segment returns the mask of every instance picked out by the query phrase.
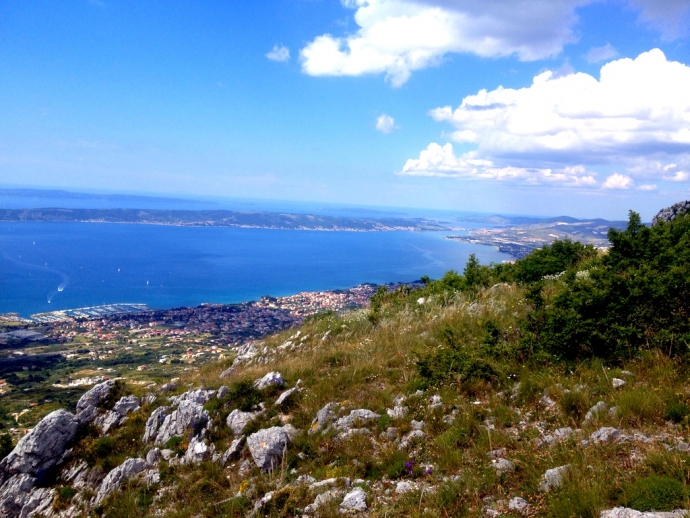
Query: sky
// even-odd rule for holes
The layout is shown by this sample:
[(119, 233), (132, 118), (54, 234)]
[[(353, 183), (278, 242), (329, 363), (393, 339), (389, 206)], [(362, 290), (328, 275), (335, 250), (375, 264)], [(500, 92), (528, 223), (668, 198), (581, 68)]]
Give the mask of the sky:
[(135, 1), (93, 0), (0, 2), (0, 186), (172, 195), (236, 197), (517, 214), (625, 219), (630, 208), (649, 220), (661, 207), (690, 198), (690, 0), (329, 0)]

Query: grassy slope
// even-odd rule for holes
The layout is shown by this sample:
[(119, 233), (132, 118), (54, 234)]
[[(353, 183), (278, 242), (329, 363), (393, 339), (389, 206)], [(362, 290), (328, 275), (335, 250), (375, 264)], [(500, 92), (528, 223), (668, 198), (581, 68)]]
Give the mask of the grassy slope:
[[(236, 474), (240, 460), (223, 470), (209, 462), (199, 467), (177, 467), (165, 469), (162, 485), (173, 488), (153, 503), (153, 491), (134, 486), (108, 503), (106, 516), (123, 516), (166, 508), (165, 516), (244, 516), (250, 501), (280, 487), (279, 497), (263, 508), (262, 516), (292, 516), (315, 498), (302, 487), (284, 486), (300, 474), (310, 474), (316, 478), (345, 477), (368, 480), (370, 516), (480, 516), (486, 504), (506, 512), (507, 499), (520, 495), (531, 503), (534, 516), (598, 516), (600, 510), (630, 501), (633, 481), (656, 473), (679, 481), (683, 489), (688, 480), (688, 455), (664, 448), (686, 434), (683, 406), (690, 393), (683, 366), (655, 351), (612, 370), (596, 360), (569, 365), (519, 359), (509, 352), (521, 319), (528, 310), (522, 289), (514, 285), (500, 285), (473, 295), (436, 296), (422, 305), (412, 301), (385, 310), (377, 325), (371, 323), (363, 312), (322, 318), (301, 327), (302, 345), (297, 351), (275, 352), (295, 332), (283, 333), (265, 341), (267, 363), (255, 363), (237, 369), (230, 379), (219, 380), (224, 364), (208, 365), (182, 382), (195, 386), (218, 387), (255, 379), (270, 371), (279, 370), (291, 386), (300, 378), (306, 389), (291, 407), (268, 412), (250, 431), (288, 421), (301, 430), (308, 429), (315, 414), (326, 403), (336, 401), (349, 409), (368, 408), (386, 416), (373, 426), (374, 434), (339, 442), (332, 434), (301, 435), (291, 447), (280, 473), (261, 474), (256, 470), (243, 477)], [(485, 356), (496, 374), (492, 381), (458, 379), (440, 387), (425, 387), (415, 365), (418, 356), (445, 347), (449, 329), (463, 336), (463, 342), (482, 350), (488, 319), (502, 331), (497, 350)], [(558, 446), (538, 448), (533, 441), (544, 432), (567, 426), (579, 428), (586, 410), (600, 399), (620, 409), (616, 417), (607, 414), (582, 427), (582, 432)], [(638, 442), (581, 447), (578, 442), (605, 424), (659, 438), (650, 444)], [(398, 427), (398, 437), (410, 430), (410, 419), (425, 420), (427, 437), (404, 452), (378, 434), (390, 426)], [(545, 494), (537, 491), (544, 470), (567, 464), (573, 467), (563, 487)], [(409, 416), (394, 421), (385, 415), (397, 394), (412, 394), (421, 387), (426, 389), (422, 396), (408, 398)], [(497, 475), (486, 452), (504, 447), (516, 471)], [(212, 437), (219, 450), (231, 442), (231, 434), (222, 423)], [(401, 496), (394, 492), (397, 480), (412, 480), (419, 489)], [(221, 424), (236, 401), (210, 407)], [(444, 408), (430, 410), (427, 398), (438, 393), (443, 398)], [(614, 389), (610, 381), (615, 376), (626, 378), (626, 387)], [(677, 408), (678, 426), (667, 420), (669, 408)], [(556, 404), (549, 408), (539, 401), (547, 394)], [(441, 419), (455, 409), (457, 414), (450, 425)], [(685, 504), (684, 496), (672, 497), (672, 507)], [(322, 516), (337, 515), (336, 509), (322, 509)], [(635, 376), (621, 375), (621, 370), (630, 370)], [(141, 454), (145, 451), (138, 445), (133, 449)]]

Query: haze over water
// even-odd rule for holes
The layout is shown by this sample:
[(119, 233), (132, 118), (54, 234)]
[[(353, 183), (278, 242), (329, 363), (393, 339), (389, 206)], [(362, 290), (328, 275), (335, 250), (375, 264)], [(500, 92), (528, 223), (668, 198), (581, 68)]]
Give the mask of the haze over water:
[(436, 279), (450, 269), (461, 270), (471, 253), (476, 253), (482, 263), (498, 262), (509, 257), (489, 247), (444, 240), (442, 232), (332, 232), (204, 227), (180, 227), (127, 224), (61, 223), (0, 223), (0, 312), (18, 312), (25, 316), (39, 312), (121, 302), (143, 302), (154, 308), (193, 306), (204, 302), (231, 303), (254, 300), (263, 295), (282, 296), (299, 292), (346, 288), (365, 282), (380, 283), (417, 280), (424, 274)]

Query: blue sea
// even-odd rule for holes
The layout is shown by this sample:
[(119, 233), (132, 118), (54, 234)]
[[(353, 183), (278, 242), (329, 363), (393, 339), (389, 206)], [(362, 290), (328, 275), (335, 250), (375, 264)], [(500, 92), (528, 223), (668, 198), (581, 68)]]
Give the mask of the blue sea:
[(210, 227), (183, 227), (125, 224), (79, 223), (6, 223), (0, 223), (0, 313), (15, 312), (27, 317), (33, 313), (113, 303), (145, 303), (153, 308), (192, 306), (205, 302), (232, 303), (255, 300), (264, 295), (283, 296), (299, 292), (345, 288), (367, 282), (380, 283), (417, 280), (424, 274), (437, 279), (450, 269), (462, 270), (470, 254), (475, 252), (482, 263), (499, 262), (510, 257), (489, 247), (465, 244), (443, 239), (444, 232), (340, 232), (294, 231)]

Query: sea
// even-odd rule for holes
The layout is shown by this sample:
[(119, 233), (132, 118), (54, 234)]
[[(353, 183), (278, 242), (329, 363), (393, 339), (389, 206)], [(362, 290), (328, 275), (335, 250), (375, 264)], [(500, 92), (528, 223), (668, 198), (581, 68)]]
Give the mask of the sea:
[[(145, 303), (151, 308), (162, 309), (212, 303), (235, 303), (256, 300), (264, 295), (284, 296), (306, 291), (342, 289), (365, 283), (411, 282), (425, 275), (436, 279), (449, 270), (462, 270), (470, 254), (475, 253), (482, 264), (511, 259), (491, 247), (461, 243), (443, 238), (459, 232), (349, 232), (303, 231), (217, 227), (186, 227), (134, 224), (28, 222), (16, 223), (0, 222), (0, 313), (14, 312), (24, 316), (42, 312), (118, 303)], [(60, 206), (53, 200), (0, 200), (0, 207)], [(80, 199), (79, 206), (104, 206), (104, 203), (85, 203)]]

